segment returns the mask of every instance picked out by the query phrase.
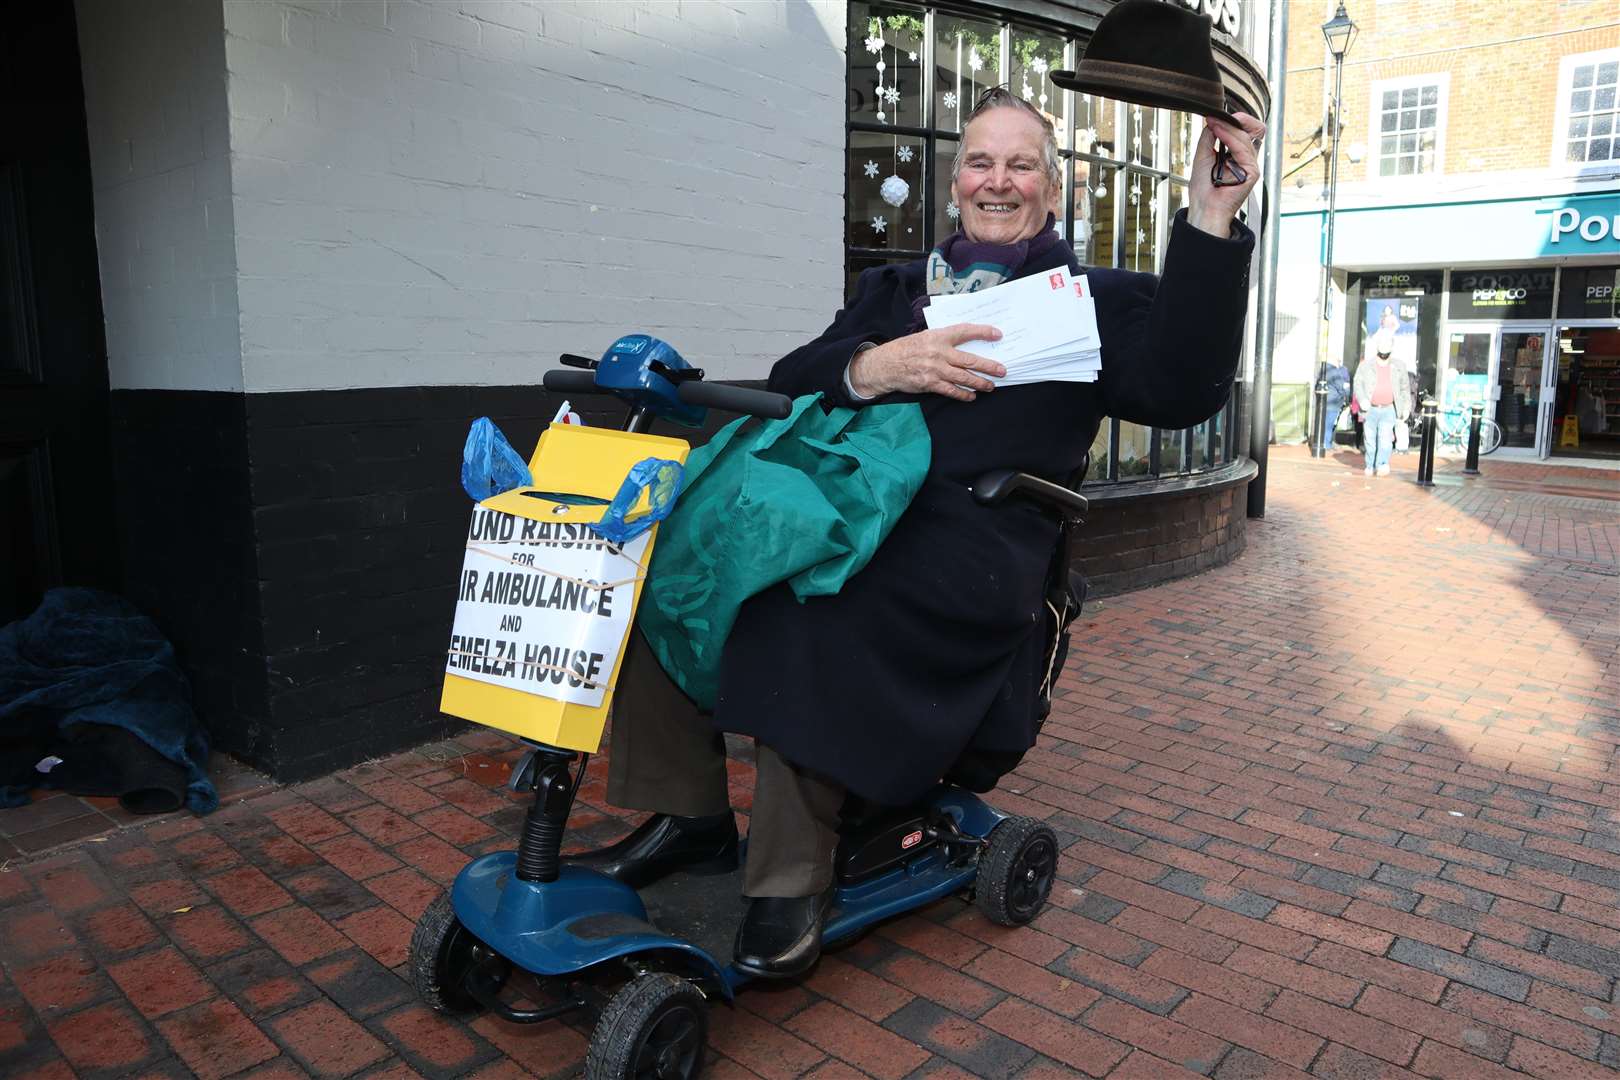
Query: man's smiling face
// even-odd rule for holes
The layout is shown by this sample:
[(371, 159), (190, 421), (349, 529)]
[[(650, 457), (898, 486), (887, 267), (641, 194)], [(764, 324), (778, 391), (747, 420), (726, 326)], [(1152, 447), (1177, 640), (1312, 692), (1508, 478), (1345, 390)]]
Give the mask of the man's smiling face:
[(952, 183), (952, 196), (960, 211), (962, 230), (970, 240), (1009, 245), (1037, 235), (1058, 195), (1058, 186), (1051, 180), (1043, 154), (1045, 133), (1039, 121), (1018, 108), (993, 108), (973, 119), (965, 133), (959, 169)]

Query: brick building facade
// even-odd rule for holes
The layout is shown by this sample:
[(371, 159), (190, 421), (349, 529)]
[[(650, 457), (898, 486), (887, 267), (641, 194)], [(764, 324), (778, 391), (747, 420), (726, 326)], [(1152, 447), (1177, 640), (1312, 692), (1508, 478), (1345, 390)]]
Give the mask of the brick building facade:
[[(1620, 7), (1609, 1), (1555, 0), (1483, 6), (1463, 0), (1347, 0), (1346, 10), (1360, 29), (1344, 61), (1330, 314), (1324, 335), (1319, 302), (1334, 64), (1320, 28), (1335, 12), (1338, 0), (1305, 0), (1289, 6), (1282, 245), (1273, 413), (1278, 439), (1299, 438), (1308, 415), (1308, 391), (1322, 355), (1355, 368), (1387, 306), (1394, 310), (1398, 340), (1422, 385), (1451, 406), (1482, 396), (1512, 445), (1541, 454), (1611, 452), (1620, 412), (1620, 378), (1607, 373), (1620, 355), (1613, 291), (1620, 254), (1613, 218), (1620, 209), (1620, 152), (1614, 145), (1616, 69), (1620, 59)], [(1576, 416), (1577, 440), (1563, 440), (1564, 417)]]

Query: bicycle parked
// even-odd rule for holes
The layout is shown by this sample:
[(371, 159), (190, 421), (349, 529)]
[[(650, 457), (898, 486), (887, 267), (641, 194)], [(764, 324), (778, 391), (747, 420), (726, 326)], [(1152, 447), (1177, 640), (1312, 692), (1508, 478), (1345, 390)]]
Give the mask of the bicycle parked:
[[(1454, 446), (1459, 453), (1466, 453), (1467, 449), (1471, 419), (1470, 410), (1466, 404), (1439, 409), (1436, 418), (1436, 430), (1441, 446)], [(1479, 453), (1483, 456), (1492, 453), (1503, 444), (1503, 429), (1492, 419), (1481, 417)], [(1414, 447), (1422, 440), (1422, 410), (1415, 408), (1408, 420)], [(1425, 390), (1418, 395), (1419, 402), (1430, 395)]]

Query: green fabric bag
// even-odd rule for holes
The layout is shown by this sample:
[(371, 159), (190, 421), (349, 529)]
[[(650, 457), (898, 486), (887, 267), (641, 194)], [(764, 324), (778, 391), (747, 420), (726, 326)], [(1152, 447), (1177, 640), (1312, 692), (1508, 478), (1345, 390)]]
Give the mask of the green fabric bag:
[(661, 525), (637, 622), (667, 674), (704, 710), (714, 707), (722, 649), (743, 601), (786, 579), (799, 599), (834, 594), (869, 561), (924, 482), (931, 456), (931, 442), (921, 408), (912, 403), (826, 411), (815, 394), (797, 398), (787, 419), (761, 422), (745, 417), (720, 430), (708, 444), (693, 450), (685, 466), (685, 485), (673, 512)]

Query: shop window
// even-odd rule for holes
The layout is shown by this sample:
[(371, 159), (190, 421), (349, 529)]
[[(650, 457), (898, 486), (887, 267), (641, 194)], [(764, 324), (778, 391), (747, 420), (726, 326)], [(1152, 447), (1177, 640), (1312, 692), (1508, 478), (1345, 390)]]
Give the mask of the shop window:
[(1184, 430), (1170, 430), (1160, 429), (1159, 434), (1159, 473), (1164, 474), (1172, 474), (1187, 471), (1191, 468), (1191, 463), (1186, 451), (1188, 432)]
[(1371, 111), (1377, 142), (1371, 164), (1378, 178), (1392, 178), (1432, 174), (1442, 171), (1446, 100), (1448, 81), (1446, 75), (1425, 75), (1405, 79), (1380, 81), (1373, 84), (1373, 105)]
[(1116, 479), (1142, 479), (1153, 476), (1152, 452), (1155, 429), (1127, 421), (1115, 421), (1118, 431), (1118, 446)]
[(846, 242), (852, 247), (922, 255), (928, 250), (924, 245), (924, 140), (915, 136), (854, 131), (849, 138), (846, 211)]
[[(851, 2), (847, 25), (846, 286), (851, 295), (861, 270), (920, 258), (958, 227), (959, 213), (950, 196), (952, 166), (964, 118), (986, 88), (1003, 84), (1047, 115), (1054, 124), (1068, 199), (1059, 209), (1059, 225), (1083, 265), (1156, 272), (1161, 269), (1172, 216), (1186, 204), (1188, 176), (1202, 123), (1198, 117), (1059, 90), (1049, 79), (1051, 69), (1073, 66), (1085, 43), (1054, 28), (966, 16), (920, 4)], [(1217, 465), (1229, 459), (1230, 404), (1218, 416), (1190, 431), (1165, 431), (1112, 420), (1105, 421), (1093, 446), (1088, 476), (1095, 481), (1120, 481), (1181, 474)]]
[(1620, 160), (1620, 48), (1563, 58), (1560, 69), (1559, 112), (1555, 126), (1554, 164), (1580, 169), (1590, 166), (1601, 169), (1613, 167), (1613, 163)]
[(935, 129), (959, 134), (962, 121), (984, 90), (1003, 83), (1000, 27), (992, 22), (936, 14), (934, 20), (935, 76), (934, 81)]

